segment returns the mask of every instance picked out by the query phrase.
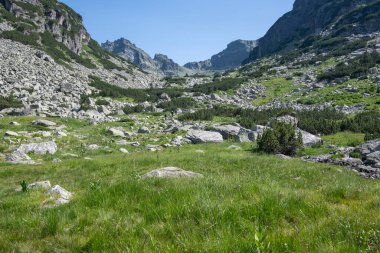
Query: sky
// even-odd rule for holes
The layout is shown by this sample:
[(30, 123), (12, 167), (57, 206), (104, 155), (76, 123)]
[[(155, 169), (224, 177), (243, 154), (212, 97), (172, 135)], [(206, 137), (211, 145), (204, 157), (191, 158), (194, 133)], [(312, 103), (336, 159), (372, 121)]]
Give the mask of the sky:
[(226, 48), (227, 44), (238, 39), (254, 40), (263, 36), (279, 17), (291, 10), (295, 0), (160, 0), (60, 0), (68, 5), (82, 15), (87, 29), (91, 36), (101, 44), (108, 40), (112, 41), (122, 37), (131, 41), (152, 56), (157, 53), (164, 53), (178, 63), (183, 64), (193, 61), (205, 60)]

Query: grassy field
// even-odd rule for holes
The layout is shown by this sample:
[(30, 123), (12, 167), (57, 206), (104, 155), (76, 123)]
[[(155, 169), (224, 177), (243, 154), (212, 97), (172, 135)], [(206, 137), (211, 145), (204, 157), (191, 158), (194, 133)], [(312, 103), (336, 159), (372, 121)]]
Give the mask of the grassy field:
[[(380, 182), (363, 179), (352, 172), (340, 167), (309, 163), (296, 159), (285, 161), (272, 156), (253, 154), (247, 145), (240, 151), (232, 151), (227, 148), (231, 143), (214, 145), (190, 145), (180, 149), (167, 149), (161, 153), (140, 152), (127, 155), (115, 154), (94, 156), (93, 160), (69, 159), (60, 164), (45, 163), (35, 166), (0, 164), (0, 252), (380, 252)], [(45, 197), (41, 191), (30, 191), (26, 193), (14, 192), (22, 179), (28, 182), (48, 180), (74, 193), (74, 199), (70, 204), (53, 209), (40, 209), (41, 202)], [(164, 166), (175, 166), (204, 174), (204, 178), (188, 180), (139, 180), (139, 175)]]

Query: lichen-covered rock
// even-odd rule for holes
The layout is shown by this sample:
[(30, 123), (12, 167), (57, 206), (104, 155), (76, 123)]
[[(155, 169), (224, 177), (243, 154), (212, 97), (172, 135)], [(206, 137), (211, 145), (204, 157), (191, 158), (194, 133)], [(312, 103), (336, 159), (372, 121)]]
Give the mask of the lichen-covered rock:
[(17, 150), (17, 151), (27, 154), (31, 152), (34, 152), (35, 154), (44, 155), (48, 153), (49, 154), (54, 154), (56, 153), (58, 149), (57, 144), (53, 141), (48, 141), (50, 142), (34, 143), (26, 144), (22, 144)]
[(218, 143), (223, 142), (223, 137), (220, 133), (216, 132), (207, 131), (197, 130), (191, 130), (187, 132), (186, 138), (190, 140), (195, 144), (200, 143)]
[(203, 177), (203, 175), (201, 174), (190, 171), (186, 171), (182, 169), (174, 167), (167, 167), (155, 170), (154, 170), (146, 174), (141, 177), (142, 179), (149, 178), (183, 178), (185, 177), (190, 178)]

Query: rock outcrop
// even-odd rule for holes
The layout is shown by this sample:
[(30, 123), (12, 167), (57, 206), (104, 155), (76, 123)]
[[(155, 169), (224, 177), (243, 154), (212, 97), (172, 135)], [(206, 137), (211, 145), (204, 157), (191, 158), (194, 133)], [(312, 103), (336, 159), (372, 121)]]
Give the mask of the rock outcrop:
[(227, 48), (221, 52), (213, 56), (209, 60), (198, 62), (191, 62), (184, 65), (184, 67), (194, 70), (201, 71), (222, 71), (232, 69), (240, 66), (245, 59), (247, 59), (251, 52), (257, 45), (257, 41), (241, 40), (236, 40), (227, 45)]
[(252, 61), (256, 59), (279, 51), (293, 48), (295, 44), (311, 36), (333, 34), (335, 35), (368, 33), (380, 30), (380, 17), (379, 13), (380, 7), (380, 2), (375, 0), (362, 0), (342, 1), (320, 0), (296, 0), (292, 10), (281, 17), (258, 42), (258, 46), (254, 49), (249, 58), (246, 62)]
[(108, 41), (102, 44), (102, 48), (117, 55), (124, 58), (130, 62), (136, 65), (145, 71), (153, 74), (157, 74), (163, 76), (180, 76), (192, 72), (185, 68), (182, 67), (167, 56), (162, 54), (156, 54), (153, 59), (146, 52), (135, 45), (135, 44), (124, 38), (122, 38), (112, 42)]

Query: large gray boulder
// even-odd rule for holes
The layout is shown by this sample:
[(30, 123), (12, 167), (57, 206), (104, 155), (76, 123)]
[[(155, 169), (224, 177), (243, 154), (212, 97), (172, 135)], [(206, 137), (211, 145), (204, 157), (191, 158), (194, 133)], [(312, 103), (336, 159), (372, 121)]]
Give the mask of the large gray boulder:
[(41, 120), (36, 120), (31, 123), (34, 125), (36, 125), (46, 127), (54, 127), (58, 125), (54, 122), (46, 120), (40, 119)]
[(216, 132), (207, 131), (197, 130), (191, 130), (187, 132), (186, 138), (190, 140), (195, 144), (200, 143), (218, 143), (223, 142), (223, 137), (220, 133)]
[(321, 138), (317, 136), (307, 132), (300, 129), (297, 129), (297, 134), (301, 133), (300, 134), (302, 135), (303, 145), (305, 147), (311, 147), (320, 144), (324, 143), (323, 142), (322, 138)]
[(27, 154), (31, 152), (34, 152), (35, 154), (44, 155), (48, 153), (50, 154), (54, 154), (56, 153), (58, 149), (57, 144), (53, 141), (48, 141), (50, 142), (34, 143), (26, 144), (22, 144), (17, 150), (17, 151), (22, 153)]
[(215, 125), (211, 128), (215, 131), (218, 132), (222, 135), (224, 139), (227, 139), (235, 137), (239, 135), (241, 129), (242, 128), (237, 126), (231, 125)]
[(29, 156), (22, 152), (16, 150), (11, 154), (6, 157), (6, 161), (15, 164), (33, 164), (35, 163)]
[(370, 166), (380, 167), (380, 139), (376, 140), (369, 141), (362, 145), (359, 149), (363, 157), (363, 159), (366, 165), (372, 165)]
[(201, 174), (190, 171), (186, 171), (182, 169), (174, 167), (164, 167), (166, 168), (161, 168), (150, 172), (141, 176), (142, 179), (149, 178), (188, 178), (203, 177), (203, 175)]
[(119, 128), (111, 128), (107, 131), (115, 137), (120, 137), (124, 138), (125, 136), (125, 134), (123, 130)]

